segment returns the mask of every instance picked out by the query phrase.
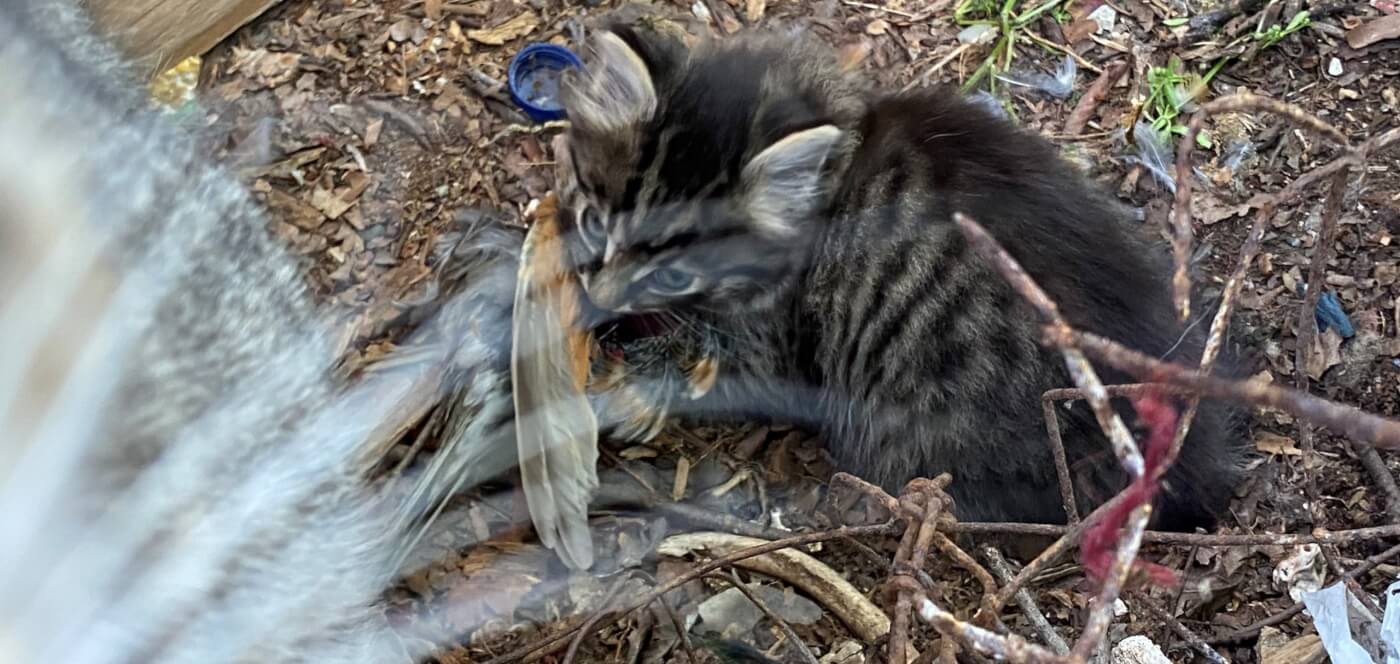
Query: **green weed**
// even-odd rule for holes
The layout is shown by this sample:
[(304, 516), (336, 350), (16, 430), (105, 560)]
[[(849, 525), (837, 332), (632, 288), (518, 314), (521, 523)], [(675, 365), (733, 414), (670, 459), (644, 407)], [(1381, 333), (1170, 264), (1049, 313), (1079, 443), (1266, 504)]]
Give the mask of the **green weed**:
[(1287, 25), (1282, 27), (1278, 24), (1270, 25), (1268, 29), (1261, 32), (1256, 30), (1252, 37), (1257, 41), (1262, 42), (1262, 48), (1268, 48), (1274, 46), (1285, 38), (1303, 29), (1311, 24), (1309, 11), (1300, 11), (1291, 18)]

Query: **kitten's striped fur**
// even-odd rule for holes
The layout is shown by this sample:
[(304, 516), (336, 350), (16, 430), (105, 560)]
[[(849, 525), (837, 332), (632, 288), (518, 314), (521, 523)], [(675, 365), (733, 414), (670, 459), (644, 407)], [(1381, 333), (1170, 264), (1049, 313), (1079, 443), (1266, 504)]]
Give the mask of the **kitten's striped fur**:
[[(1057, 301), (1071, 323), (1150, 353), (1189, 360), (1200, 353), (1202, 331), (1177, 325), (1167, 297), (1165, 256), (1115, 203), (1076, 174), (1046, 141), (1015, 128), (946, 90), (883, 94), (838, 71), (829, 50), (793, 36), (749, 35), (687, 49), (667, 38), (618, 25), (596, 34), (587, 53), (587, 74), (566, 82), (564, 100), (572, 115), (567, 148), (559, 157), (565, 217), (573, 222), (571, 253), (592, 303), (612, 317), (665, 312), (711, 340), (721, 359), (719, 385), (693, 409), (713, 415), (794, 418), (820, 429), (842, 467), (895, 491), (911, 477), (952, 471), (959, 514), (966, 519), (1064, 520), (1038, 400), (1044, 390), (1070, 385), (1061, 358), (1039, 346), (1035, 316), (969, 248), (950, 221), (956, 210), (981, 220)], [(1159, 507), (1157, 524), (1172, 528), (1207, 523), (1226, 505), (1242, 464), (1241, 418), (1224, 406), (1205, 403)], [(1060, 419), (1084, 507), (1109, 497), (1122, 480), (1096, 424), (1082, 404)], [(1126, 377), (1105, 371), (1108, 381), (1127, 382)]]

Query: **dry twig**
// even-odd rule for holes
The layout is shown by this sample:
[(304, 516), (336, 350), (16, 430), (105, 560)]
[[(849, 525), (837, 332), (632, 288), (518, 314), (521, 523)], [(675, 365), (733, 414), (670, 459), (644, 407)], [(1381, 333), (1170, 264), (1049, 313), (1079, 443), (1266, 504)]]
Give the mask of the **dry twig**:
[[(652, 603), (665, 594), (693, 580), (742, 560), (785, 549), (846, 537), (865, 537), (894, 534), (900, 526), (897, 521), (883, 524), (853, 527), (842, 527), (798, 535), (733, 552), (692, 568), (659, 586), (633, 601), (624, 604), (623, 615), (629, 614)], [(565, 630), (542, 641), (490, 660), (489, 664), (502, 664), (541, 656), (553, 652), (568, 639), (593, 627), (609, 612), (605, 609), (597, 612), (580, 626)]]
[[(1020, 587), (1014, 594), (1014, 598), (1026, 619), (1039, 636), (1043, 639), (1056, 654), (1063, 656), (1070, 653), (1069, 645), (1050, 624), (1028, 591)], [(1009, 583), (1013, 578), (1009, 565), (999, 551), (993, 547), (986, 547), (983, 551), (993, 572), (1003, 584)]]
[(775, 624), (782, 630), (787, 640), (800, 655), (802, 659), (810, 664), (818, 664), (818, 661), (788, 622), (774, 612), (755, 594), (746, 585), (740, 578), (736, 570), (731, 569), (728, 577), (723, 578), (737, 589)]
[[(1145, 531), (1144, 543), (1196, 546), (1258, 546), (1262, 545), (1295, 546), (1309, 543), (1342, 545), (1374, 540), (1400, 537), (1400, 525), (1381, 526), (1333, 531), (1322, 530), (1312, 534), (1282, 534), (1270, 533), (1231, 535), (1222, 535), (1153, 531)], [(1085, 528), (1083, 524), (1072, 527), (1058, 525), (1003, 522), (959, 522), (949, 528), (955, 534), (1011, 534), (1056, 537), (1072, 540)], [(1074, 544), (1071, 540), (1058, 550), (1059, 541), (1039, 557), (1058, 557)], [(1092, 522), (1101, 508), (1083, 522)], [(1034, 571), (1038, 572), (1044, 568), (1038, 565)], [(1002, 593), (1010, 595), (1004, 587)]]
[(1114, 605), (1131, 570), (1151, 513), (1151, 505), (1145, 504), (1134, 509), (1125, 532), (1120, 539), (1117, 555), (1098, 595), (1092, 600), (1090, 617), (1083, 632), (1072, 649), (1072, 656), (1079, 661), (1087, 661), (1103, 639), (1114, 614)]
[(1326, 427), (1353, 439), (1387, 449), (1400, 449), (1400, 422), (1368, 413), (1356, 408), (1253, 380), (1235, 381), (1204, 374), (1177, 364), (1158, 360), (1099, 336), (1066, 328), (1045, 327), (1044, 341), (1055, 347), (1078, 349), (1100, 361), (1143, 381), (1168, 383), (1204, 396), (1226, 399), (1259, 407), (1273, 408)]
[(1247, 93), (1238, 93), (1206, 103), (1191, 118), (1185, 134), (1178, 144), (1175, 163), (1177, 188), (1171, 216), (1175, 269), (1172, 281), (1172, 289), (1180, 320), (1187, 321), (1190, 316), (1190, 283), (1188, 271), (1193, 231), (1190, 216), (1190, 206), (1192, 186), (1191, 169), (1191, 156), (1195, 148), (1196, 138), (1206, 119), (1218, 113), (1245, 111), (1264, 111), (1278, 115), (1297, 125), (1323, 135), (1352, 152), (1349, 141), (1341, 131), (1297, 106), (1269, 98)]
[[(696, 655), (693, 645), (683, 622), (673, 608), (662, 598), (657, 598), (656, 603), (660, 605), (668, 617), (678, 635), (680, 642), (690, 664), (699, 664), (699, 660)], [(568, 664), (567, 658), (564, 664)]]
[(1143, 608), (1157, 620), (1165, 624), (1183, 640), (1206, 659), (1214, 664), (1229, 664), (1229, 662), (1214, 649), (1172, 615), (1154, 604), (1150, 599), (1142, 595), (1137, 595), (1135, 599), (1135, 605)]
[[(896, 556), (891, 579), (892, 585), (899, 587), (894, 581), (901, 577), (914, 579), (913, 572), (923, 570), (930, 547), (938, 534), (938, 519), (944, 508), (943, 491), (951, 481), (951, 477), (945, 474), (933, 480), (915, 479), (906, 486), (904, 494), (900, 499), (901, 510), (906, 516), (908, 525)], [(892, 664), (904, 664), (908, 657), (907, 641), (910, 612), (913, 606), (913, 594), (905, 590), (900, 590), (897, 595), (895, 613), (892, 617), (892, 623), (888, 648), (888, 661)]]

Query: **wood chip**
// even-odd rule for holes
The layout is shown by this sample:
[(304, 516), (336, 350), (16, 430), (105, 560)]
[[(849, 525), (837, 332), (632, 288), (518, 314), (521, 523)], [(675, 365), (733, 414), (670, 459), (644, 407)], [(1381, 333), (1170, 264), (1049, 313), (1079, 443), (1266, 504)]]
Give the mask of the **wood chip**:
[(1368, 22), (1348, 31), (1345, 36), (1348, 46), (1354, 49), (1361, 49), (1383, 40), (1400, 38), (1400, 14), (1391, 14)]
[(1296, 441), (1289, 437), (1266, 431), (1260, 431), (1255, 436), (1255, 446), (1257, 450), (1271, 455), (1294, 456), (1300, 456), (1302, 452)]
[(532, 12), (526, 11), (494, 27), (466, 31), (466, 36), (473, 40), (484, 44), (498, 46), (503, 45), (507, 42), (528, 35), (537, 29), (539, 25), (539, 18)]
[(672, 489), (672, 500), (679, 502), (684, 498), (688, 482), (691, 465), (689, 459), (685, 457), (681, 457), (678, 461)]
[(754, 24), (763, 19), (767, 5), (766, 0), (747, 0), (745, 6), (745, 18), (750, 24)]

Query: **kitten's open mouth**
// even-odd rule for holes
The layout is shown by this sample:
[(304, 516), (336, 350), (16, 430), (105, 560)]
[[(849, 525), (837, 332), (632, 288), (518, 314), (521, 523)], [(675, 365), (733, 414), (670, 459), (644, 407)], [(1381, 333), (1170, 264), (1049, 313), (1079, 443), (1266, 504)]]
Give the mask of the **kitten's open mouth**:
[(622, 357), (627, 346), (640, 340), (667, 335), (676, 329), (678, 322), (674, 316), (660, 313), (620, 314), (601, 310), (586, 302), (587, 315), (594, 323), (590, 326), (599, 345), (603, 352), (618, 359)]
[(597, 327), (597, 338), (604, 349), (610, 352), (621, 352), (622, 348), (629, 343), (642, 339), (667, 335), (677, 327), (674, 317), (661, 314), (645, 313), (620, 316)]

